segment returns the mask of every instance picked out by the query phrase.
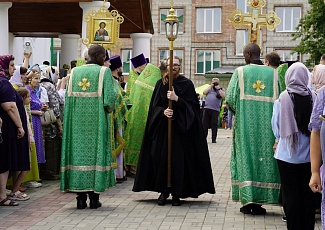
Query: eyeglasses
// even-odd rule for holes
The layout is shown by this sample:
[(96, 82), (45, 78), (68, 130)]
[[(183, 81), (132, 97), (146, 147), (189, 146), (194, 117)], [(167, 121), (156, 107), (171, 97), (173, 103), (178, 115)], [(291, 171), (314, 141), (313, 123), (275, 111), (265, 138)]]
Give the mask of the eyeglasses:
[[(180, 65), (178, 64), (173, 64), (173, 67), (180, 67)], [(169, 66), (171, 65), (166, 65)]]

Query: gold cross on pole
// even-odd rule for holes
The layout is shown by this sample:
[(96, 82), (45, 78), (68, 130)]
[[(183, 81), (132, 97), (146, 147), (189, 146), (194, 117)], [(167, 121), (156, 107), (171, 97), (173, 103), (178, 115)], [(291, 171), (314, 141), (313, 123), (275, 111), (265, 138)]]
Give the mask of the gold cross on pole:
[(262, 26), (266, 26), (269, 31), (273, 31), (280, 23), (281, 21), (274, 11), (270, 11), (266, 14), (262, 14), (262, 9), (266, 4), (265, 0), (251, 0), (246, 3), (250, 9), (250, 13), (243, 13), (240, 9), (236, 9), (229, 17), (228, 19), (236, 29), (241, 29), (245, 26), (248, 26), (248, 37), (249, 43), (253, 43), (259, 45), (261, 48), (260, 39), (260, 30)]
[(174, 5), (174, 1), (172, 0), (170, 2), (171, 7), (172, 9)]

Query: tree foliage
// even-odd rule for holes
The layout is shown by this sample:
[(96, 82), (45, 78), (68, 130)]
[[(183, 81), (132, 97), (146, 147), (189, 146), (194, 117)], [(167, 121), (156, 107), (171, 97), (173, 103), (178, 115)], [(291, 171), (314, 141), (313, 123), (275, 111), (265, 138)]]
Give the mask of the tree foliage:
[(297, 31), (292, 34), (294, 40), (300, 40), (299, 45), (292, 49), (302, 54), (310, 54), (310, 58), (305, 63), (309, 66), (319, 62), (321, 55), (325, 53), (325, 5), (324, 0), (308, 0), (309, 5), (310, 3), (311, 9), (301, 18), (297, 27)]

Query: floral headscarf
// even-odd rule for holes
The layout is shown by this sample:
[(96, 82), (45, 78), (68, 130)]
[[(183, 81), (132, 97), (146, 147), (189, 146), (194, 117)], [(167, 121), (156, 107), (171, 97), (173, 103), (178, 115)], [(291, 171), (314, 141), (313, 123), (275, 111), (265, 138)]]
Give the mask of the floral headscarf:
[(0, 55), (0, 75), (4, 77), (8, 77), (9, 75), (9, 66), (11, 59), (12, 61), (13, 56), (11, 55)]

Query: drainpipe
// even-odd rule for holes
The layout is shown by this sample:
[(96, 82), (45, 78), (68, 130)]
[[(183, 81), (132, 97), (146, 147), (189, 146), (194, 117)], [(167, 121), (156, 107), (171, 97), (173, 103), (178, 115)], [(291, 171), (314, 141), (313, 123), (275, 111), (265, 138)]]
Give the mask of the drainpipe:
[(53, 66), (54, 64), (55, 59), (54, 61), (55, 57), (54, 59), (54, 38), (51, 38), (51, 42), (50, 51), (51, 54), (50, 61), (51, 64), (49, 64)]

